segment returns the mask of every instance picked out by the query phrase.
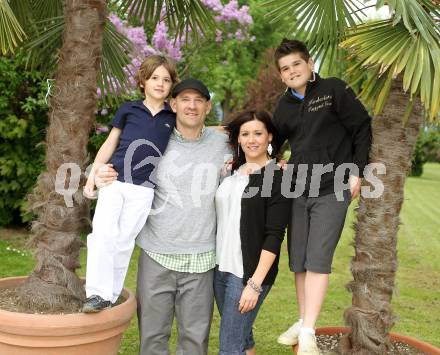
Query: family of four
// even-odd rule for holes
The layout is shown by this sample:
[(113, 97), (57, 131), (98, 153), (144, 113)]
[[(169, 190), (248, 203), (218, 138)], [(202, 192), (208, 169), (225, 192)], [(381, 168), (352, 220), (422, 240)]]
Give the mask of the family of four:
[[(288, 90), (281, 96), (273, 117), (265, 111), (249, 110), (233, 114), (223, 131), (204, 127), (205, 119), (211, 109), (210, 92), (203, 83), (195, 79), (187, 79), (179, 82), (175, 67), (169, 59), (158, 55), (146, 58), (139, 69), (138, 84), (146, 99), (124, 103), (114, 117), (110, 134), (98, 152), (84, 190), (85, 195), (92, 198), (96, 195), (95, 184), (101, 184), (93, 224), (93, 231), (88, 237), (86, 300), (81, 311), (88, 313), (97, 312), (110, 307), (120, 295), (135, 242), (141, 248), (137, 280), (138, 315), (140, 335), (140, 355), (169, 355), (169, 339), (174, 317), (178, 328), (177, 354), (207, 354), (210, 327), (215, 299), (221, 317), (219, 355), (250, 355), (256, 352), (252, 329), (257, 313), (277, 277), (280, 249), (287, 226), (289, 265), (295, 276), (298, 320), (277, 339), (279, 343), (287, 345), (299, 344), (299, 354), (319, 354), (314, 329), (326, 294), (334, 251), (340, 237), (349, 203), (359, 193), (363, 169), (367, 163), (371, 140), (371, 119), (351, 89), (341, 80), (334, 78), (322, 79), (314, 71), (314, 64), (305, 45), (301, 41), (284, 39), (275, 51), (275, 63)], [(318, 181), (311, 176), (315, 165), (353, 163), (359, 167), (358, 175), (348, 172), (344, 178), (347, 190), (335, 191), (335, 172), (324, 172)], [(273, 157), (287, 139), (290, 145), (291, 155), (288, 165), (293, 166), (289, 179), (283, 179), (286, 170), (280, 169)], [(299, 197), (289, 198), (287, 193), (295, 188), (301, 165), (307, 167), (304, 191)], [(336, 199), (337, 192), (344, 194), (344, 200)], [(231, 170), (225, 175), (225, 163)]]

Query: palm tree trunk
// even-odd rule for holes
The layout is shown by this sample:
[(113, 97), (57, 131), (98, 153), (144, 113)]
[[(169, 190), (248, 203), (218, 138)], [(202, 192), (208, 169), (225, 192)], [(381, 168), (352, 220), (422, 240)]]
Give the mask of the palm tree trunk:
[[(32, 209), (38, 218), (32, 225), (32, 237), (30, 243), (34, 247), (37, 261), (36, 266), (28, 280), (20, 290), (20, 305), (24, 308), (34, 311), (77, 311), (85, 295), (83, 287), (75, 272), (79, 265), (79, 253), (81, 245), (80, 234), (88, 218), (88, 204), (79, 189), (73, 195), (73, 203), (69, 207), (62, 195), (56, 192), (56, 178), (58, 169), (65, 163), (74, 163), (84, 172), (87, 161), (87, 145), (89, 132), (93, 123), (96, 104), (97, 73), (101, 57), (103, 31), (106, 12), (106, 0), (64, 0), (65, 26), (63, 44), (55, 77), (55, 87), (50, 101), (49, 124), (46, 139), (46, 171), (39, 176), (36, 188), (29, 198)], [(75, 169), (71, 169), (64, 186), (74, 182)]]
[(379, 199), (360, 198), (357, 221), (354, 225), (355, 233), (354, 247), (355, 251), (351, 267), (354, 280), (346, 286), (352, 293), (352, 307), (346, 310), (344, 316), (347, 325), (351, 327), (353, 331), (341, 341), (341, 353), (360, 354), (384, 354), (390, 345), (388, 334), (394, 323), (394, 316), (390, 305), (395, 285), (395, 278), (397, 267), (397, 235), (400, 222), (399, 215), (403, 201), (405, 180), (410, 167), (412, 155), (421, 123), (421, 106), (417, 100), (407, 125), (403, 126), (402, 119), (410, 96), (403, 92), (401, 79), (395, 79), (386, 106), (382, 113), (373, 120), (373, 143), (370, 155), (370, 163), (384, 163), (387, 174), (378, 176), (383, 182), (384, 192)]

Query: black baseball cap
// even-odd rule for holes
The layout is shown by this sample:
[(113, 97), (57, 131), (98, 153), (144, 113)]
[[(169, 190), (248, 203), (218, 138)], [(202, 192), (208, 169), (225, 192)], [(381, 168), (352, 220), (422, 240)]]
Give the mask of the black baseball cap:
[(172, 92), (172, 97), (175, 98), (178, 94), (187, 89), (192, 89), (197, 91), (201, 94), (208, 100), (210, 100), (210, 94), (208, 88), (200, 81), (196, 79), (192, 78), (189, 78), (182, 81), (175, 86)]

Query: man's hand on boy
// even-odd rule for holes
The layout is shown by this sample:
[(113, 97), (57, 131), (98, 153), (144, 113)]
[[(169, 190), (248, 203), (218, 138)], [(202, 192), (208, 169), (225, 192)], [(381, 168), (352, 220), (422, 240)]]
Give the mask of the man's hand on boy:
[(84, 196), (89, 199), (95, 199), (97, 198), (97, 194), (95, 190), (94, 189), (94, 183), (92, 178), (92, 180), (88, 179), (86, 185), (84, 186), (83, 193)]
[(224, 164), (221, 170), (221, 176), (224, 177), (229, 176), (231, 174), (232, 168), (233, 160), (234, 159), (230, 158)]
[(282, 170), (286, 170), (287, 168), (287, 160), (282, 159), (280, 160), (279, 160), (277, 164)]
[(110, 184), (114, 181), (115, 181), (118, 175), (118, 173), (113, 169), (113, 165), (111, 164), (103, 164), (97, 171), (95, 175), (95, 183), (98, 188), (109, 185)]

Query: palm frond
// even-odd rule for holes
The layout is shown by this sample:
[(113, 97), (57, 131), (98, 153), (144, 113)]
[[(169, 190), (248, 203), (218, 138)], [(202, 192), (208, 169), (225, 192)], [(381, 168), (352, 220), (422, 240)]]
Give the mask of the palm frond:
[[(44, 20), (50, 18), (58, 17), (63, 15), (63, 0), (30, 0), (31, 5), (33, 14), (35, 21), (39, 21)], [(23, 0), (15, 0), (14, 1), (20, 2)]]
[[(440, 40), (438, 33), (435, 29), (435, 25), (433, 19), (425, 9), (435, 9), (434, 5), (425, 0), (420, 1), (410, 0), (387, 0), (386, 3), (389, 6), (393, 13), (394, 24), (402, 22), (410, 33), (420, 34), (425, 42), (430, 43)], [(378, 2), (378, 6), (385, 2), (382, 0)]]
[(2, 0), (4, 1), (0, 1), (0, 48), (3, 55), (14, 52), (14, 50), (18, 45), (26, 36), (24, 31), (12, 10), (7, 0)]
[(29, 0), (25, 1), (21, 0), (9, 0), (10, 6), (17, 20), (28, 36), (35, 37), (35, 32), (39, 31), (37, 24), (40, 24), (49, 19), (63, 16), (63, 9), (62, 0)]
[(26, 34), (29, 34), (29, 26), (32, 26), (32, 22), (34, 21), (33, 15), (33, 11), (31, 2), (27, 1), (14, 0), (10, 0), (9, 2), (12, 12), (13, 10), (14, 15), (22, 28), (26, 30)]
[[(110, 93), (114, 93), (121, 89), (126, 91), (128, 82), (128, 77), (124, 70), (125, 66), (130, 63), (129, 53), (132, 51), (132, 46), (130, 41), (125, 36), (118, 32), (112, 22), (107, 20), (104, 28), (103, 39), (102, 59), (98, 76), (98, 86), (102, 92)], [(52, 71), (55, 66), (58, 59), (58, 52), (61, 47), (64, 28), (64, 16), (52, 18), (36, 23), (37, 29), (32, 38), (25, 44), (24, 48), (28, 54), (28, 62), (33, 66), (37, 66), (41, 69), (47, 72)], [(103, 97), (104, 101), (114, 100), (114, 96), (110, 95)]]
[(440, 90), (436, 89), (439, 84), (440, 64), (438, 60), (440, 51), (439, 44), (428, 43), (421, 34), (408, 31), (407, 27), (402, 21), (394, 25), (393, 19), (377, 23), (360, 26), (354, 29), (347, 39), (341, 43), (342, 47), (347, 49), (356, 57), (359, 62), (347, 70), (350, 82), (359, 80), (367, 68), (372, 74), (371, 80), (367, 80), (360, 94), (361, 99), (372, 108), (375, 114), (380, 113), (387, 99), (392, 80), (399, 75), (403, 75), (403, 88), (410, 93), (411, 97), (419, 95), (429, 117), (434, 118), (439, 110)]
[(145, 28), (155, 27), (161, 20), (165, 20), (171, 31), (174, 31), (177, 37), (185, 36), (187, 38), (191, 28), (191, 35), (197, 39), (201, 33), (206, 35), (209, 32), (215, 30), (216, 26), (213, 16), (210, 10), (204, 6), (201, 0), (113, 0), (112, 2), (122, 13), (127, 13), (129, 18), (132, 17), (143, 19)]
[(418, 3), (425, 9), (432, 14), (438, 16), (440, 13), (440, 1), (438, 0), (417, 0)]
[(335, 57), (338, 49), (338, 43), (345, 38), (346, 34), (347, 28), (355, 26), (357, 22), (361, 21), (361, 17), (364, 6), (361, 1), (353, 0), (336, 0), (332, 1), (310, 0), (268, 0), (261, 5), (272, 9), (266, 15), (272, 18), (272, 22), (276, 22), (288, 14), (292, 15), (292, 27), (287, 30), (288, 35), (296, 37), (306, 42), (313, 56), (317, 59), (323, 61), (328, 60), (332, 61)]
[(125, 91), (129, 90), (128, 83), (129, 82), (128, 73), (123, 69), (130, 63), (130, 59), (128, 55), (133, 49), (131, 42), (123, 35), (117, 31), (115, 27), (111, 21), (107, 20), (104, 30), (103, 37), (103, 41), (102, 58), (98, 75), (98, 86), (102, 93), (109, 93), (102, 96), (102, 101), (110, 104), (114, 102), (119, 102), (120, 96), (114, 94), (121, 90)]
[(48, 72), (52, 71), (56, 64), (58, 59), (58, 53), (62, 45), (62, 39), (64, 27), (64, 16), (59, 16), (36, 22), (34, 24), (34, 30), (29, 39), (23, 46), (24, 50), (27, 52), (28, 62), (31, 67), (38, 67), (43, 71)]

